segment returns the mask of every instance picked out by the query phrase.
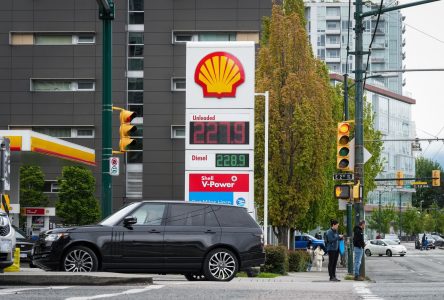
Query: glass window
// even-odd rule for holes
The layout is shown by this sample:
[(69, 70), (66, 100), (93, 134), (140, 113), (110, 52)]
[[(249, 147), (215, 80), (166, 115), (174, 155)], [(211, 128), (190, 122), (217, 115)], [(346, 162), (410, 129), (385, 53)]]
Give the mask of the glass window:
[(92, 129), (77, 129), (76, 131), (76, 135), (79, 137), (93, 137), (94, 135), (94, 130)]
[(43, 191), (43, 192), (48, 193), (58, 193), (59, 191), (58, 182), (53, 180), (49, 180), (44, 182)]
[(144, 13), (142, 12), (130, 12), (129, 15), (129, 24), (144, 24)]
[(143, 57), (143, 53), (144, 47), (143, 45), (129, 45), (129, 54), (128, 52), (129, 57)]
[(219, 206), (214, 206), (213, 209), (217, 217), (218, 221), (222, 227), (247, 227), (254, 228), (258, 227), (256, 221), (247, 213), (246, 209), (237, 207)]
[(73, 43), (72, 40), (72, 36), (71, 34), (61, 35), (44, 35), (36, 34), (35, 37), (35, 44), (38, 45), (70, 45)]
[(88, 34), (79, 34), (77, 37), (77, 43), (82, 44), (88, 44), (93, 43), (95, 42), (95, 38), (94, 34), (90, 33), (86, 33)]
[(129, 0), (129, 11), (144, 11), (144, 0)]
[(142, 71), (144, 67), (144, 62), (143, 58), (129, 58), (128, 61), (128, 70), (131, 71)]
[(204, 226), (205, 210), (206, 206), (202, 205), (173, 204), (170, 204), (170, 213), (166, 223), (167, 226)]
[(198, 37), (198, 41), (236, 41), (236, 33), (199, 33)]
[(154, 203), (152, 204), (145, 204), (140, 207), (130, 214), (132, 215), (132, 216), (137, 218), (137, 223), (134, 225), (146, 225), (157, 226), (162, 224), (162, 222), (165, 210), (166, 205), (164, 204), (158, 204)]
[(135, 151), (131, 152), (127, 152), (127, 163), (131, 164), (136, 163), (143, 163), (143, 152), (141, 151)]
[(171, 138), (175, 139), (176, 138), (185, 138), (185, 126), (181, 125), (172, 125), (172, 129)]
[(186, 82), (185, 78), (172, 78), (172, 90), (175, 91), (185, 91), (186, 89)]
[(205, 226), (215, 227), (219, 227), (220, 226), (217, 220), (216, 216), (213, 211), (211, 207), (209, 206), (206, 207), (205, 222)]
[(143, 90), (143, 78), (128, 78), (128, 90)]
[(44, 80), (33, 80), (32, 85), (32, 90), (35, 91), (71, 91), (71, 81), (64, 81)]
[(144, 44), (144, 33), (142, 32), (129, 32), (129, 34), (128, 39), (129, 39), (128, 43), (131, 44)]
[(174, 35), (175, 39), (175, 42), (184, 42), (193, 41), (194, 39), (194, 35), (192, 34), (178, 33)]
[(143, 103), (143, 92), (139, 92), (129, 91), (128, 94), (128, 103)]
[(80, 90), (94, 90), (94, 82), (92, 81), (88, 81), (84, 80), (86, 81), (78, 81), (77, 84), (77, 89)]

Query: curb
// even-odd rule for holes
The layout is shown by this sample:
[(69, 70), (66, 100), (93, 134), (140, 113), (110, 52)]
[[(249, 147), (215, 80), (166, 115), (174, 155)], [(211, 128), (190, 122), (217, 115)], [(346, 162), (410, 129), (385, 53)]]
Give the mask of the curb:
[(153, 283), (153, 279), (151, 276), (130, 274), (122, 274), (105, 272), (85, 273), (77, 273), (55, 272), (46, 273), (34, 272), (11, 273), (0, 274), (0, 281), (2, 285), (31, 285), (35, 286), (62, 285), (86, 285), (90, 286), (97, 285), (132, 285), (137, 284), (144, 285)]

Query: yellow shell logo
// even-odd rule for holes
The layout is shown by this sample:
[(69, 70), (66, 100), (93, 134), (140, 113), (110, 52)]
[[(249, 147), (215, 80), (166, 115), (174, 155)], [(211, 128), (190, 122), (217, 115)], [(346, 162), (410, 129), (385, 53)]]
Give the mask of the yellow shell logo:
[(202, 87), (204, 97), (215, 97), (219, 98), (226, 97), (235, 97), (237, 87), (245, 81), (245, 75), (243, 67), (239, 60), (234, 56), (226, 52), (214, 52), (205, 56), (199, 63), (195, 71), (195, 82)]

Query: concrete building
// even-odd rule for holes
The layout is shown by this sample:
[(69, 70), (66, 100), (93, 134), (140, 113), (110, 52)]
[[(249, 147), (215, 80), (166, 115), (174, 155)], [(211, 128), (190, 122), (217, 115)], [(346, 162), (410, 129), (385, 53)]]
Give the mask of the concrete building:
[[(354, 55), (347, 58), (347, 35), (350, 31), (349, 47), (350, 51), (354, 50), (355, 43), (354, 22), (354, 7), (352, 3), (349, 19), (349, 2), (344, 0), (338, 1), (305, 1), (305, 14), (307, 21), (307, 30), (314, 54), (320, 59), (325, 61), (330, 71), (339, 74), (345, 74), (348, 63), (348, 73), (353, 76), (351, 71), (355, 69)], [(402, 70), (405, 57), (403, 49), (405, 41), (402, 35), (405, 31), (404, 18), (399, 11), (393, 11), (381, 15), (379, 21), (372, 46), (368, 69), (368, 72), (376, 72), (382, 70)], [(405, 83), (402, 78), (402, 73), (392, 73), (390, 77), (372, 78), (366, 82), (378, 86), (383, 87), (398, 94), (402, 95), (402, 87)], [(365, 18), (363, 39), (364, 51), (368, 50), (376, 24), (377, 17)], [(379, 1), (373, 1), (372, 5), (364, 5), (363, 11), (375, 10), (379, 9)], [(364, 70), (368, 58), (364, 56)], [(396, 6), (397, 1), (389, 3)]]
[[(252, 40), (258, 43), (262, 17), (271, 15), (272, 0), (115, 0), (115, 18), (113, 22), (113, 95), (113, 105), (135, 111), (138, 117), (134, 121), (138, 126), (137, 144), (132, 151), (121, 157), (121, 175), (113, 178), (113, 209), (117, 209), (124, 203), (141, 199), (184, 199), (185, 75), (185, 42), (190, 41), (237, 41)], [(97, 195), (100, 196), (102, 89), (102, 23), (98, 16), (97, 1), (85, 0), (3, 0), (0, 9), (0, 129), (28, 129), (67, 140), (96, 150), (96, 167), (91, 167), (97, 178)], [(63, 161), (46, 163), (33, 160), (20, 163), (41, 164), (47, 177), (46, 191), (55, 195)], [(118, 150), (118, 112), (113, 119), (113, 149)]]

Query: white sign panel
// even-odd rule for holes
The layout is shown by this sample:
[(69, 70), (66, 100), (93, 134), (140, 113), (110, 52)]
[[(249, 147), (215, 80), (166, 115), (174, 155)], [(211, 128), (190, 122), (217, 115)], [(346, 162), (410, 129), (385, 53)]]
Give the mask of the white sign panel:
[(254, 176), (254, 172), (244, 172), (228, 171), (224, 172), (210, 171), (185, 171), (185, 200), (190, 202), (213, 203), (231, 205), (245, 207), (251, 212), (254, 211), (254, 192), (253, 188)]
[(186, 149), (254, 149), (254, 111), (249, 109), (245, 110), (241, 109), (233, 110), (224, 109), (210, 110), (194, 110), (188, 109), (186, 117)]
[(109, 162), (110, 162), (109, 169), (109, 174), (112, 176), (118, 176), (119, 174), (119, 158), (117, 157), (110, 157)]
[(254, 42), (187, 42), (186, 58), (186, 108), (227, 108), (231, 109), (240, 108), (254, 108), (254, 89), (255, 51)]
[(185, 169), (188, 170), (216, 170), (220, 171), (231, 170), (248, 170), (253, 171), (254, 167), (254, 154), (253, 150), (189, 150), (186, 152)]

